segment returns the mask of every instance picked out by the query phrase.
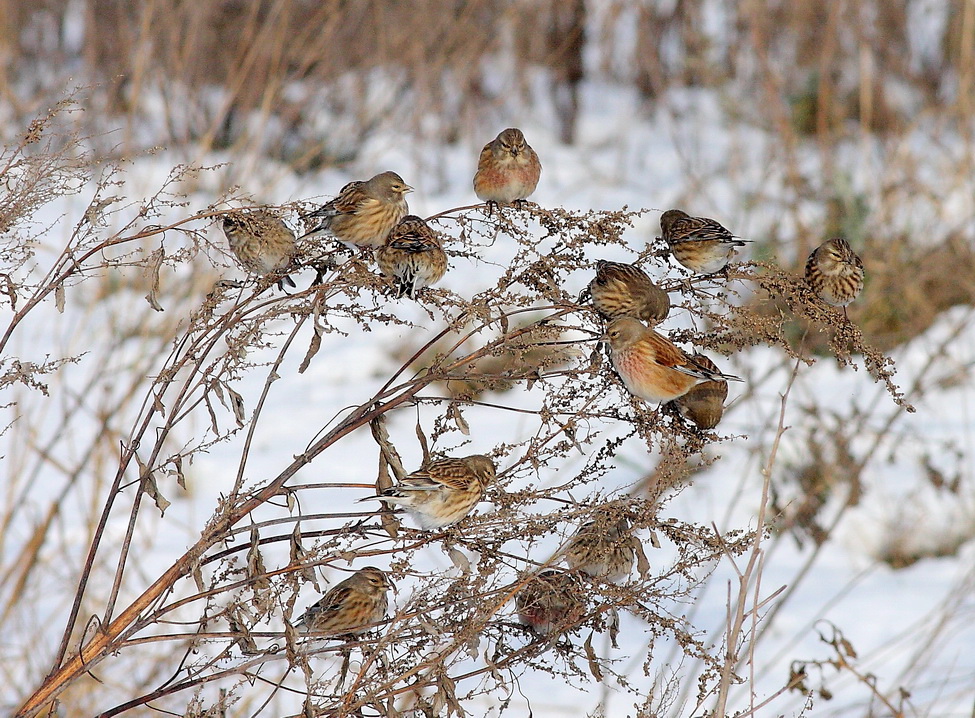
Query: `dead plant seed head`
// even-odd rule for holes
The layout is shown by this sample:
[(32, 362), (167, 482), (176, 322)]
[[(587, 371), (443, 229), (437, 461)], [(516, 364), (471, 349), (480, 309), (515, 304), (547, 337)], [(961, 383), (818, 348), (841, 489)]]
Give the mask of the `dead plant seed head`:
[[(124, 705), (193, 706), (190, 693), (214, 683), (238, 699), (275, 700), (272, 683), (307, 696), (303, 709), (310, 715), (380, 715), (407, 698), (458, 712), (534, 670), (580, 687), (595, 677), (648, 702), (625, 665), (605, 653), (597, 633), (615, 643), (622, 626), (646, 633), (645, 671), (660, 669), (655, 647), (667, 645), (694, 668), (703, 698), (716, 698), (731, 681), (728, 656), (684, 617), (716, 563), (749, 555), (765, 532), (723, 531), (667, 515), (670, 500), (708, 464), (721, 465), (709, 450), (750, 437), (717, 433), (717, 419), (736, 410), (725, 371), (748, 346), (769, 345), (796, 359), (796, 373), (813, 360), (789, 336), (795, 320), (831, 333), (830, 348), (841, 363), (862, 361), (904, 407), (890, 363), (798, 277), (770, 263), (732, 263), (723, 249), (722, 273), (688, 278), (659, 254), (633, 253), (624, 235), (646, 210), (573, 211), (526, 202), (499, 208), (482, 205), (405, 219), (407, 184), (391, 171), (348, 186), (311, 217), (311, 233), (298, 241), (275, 208), (244, 205), (232, 196), (196, 214), (186, 210), (177, 170), (157, 194), (133, 204), (117, 200), (119, 189), (106, 180), (65, 248), (45, 271), (27, 269), (32, 250), (10, 251), (2, 259), (12, 317), (3, 340), (37, 316), (46, 296), (73, 321), (88, 321), (74, 298), (97, 276), (120, 282), (99, 304), (121, 303), (145, 334), (117, 333), (89, 390), (113, 396), (93, 445), (105, 483), (92, 484), (103, 503), (86, 536), (91, 560), (82, 563), (75, 600), (60, 616), (64, 639), (47, 670), (29, 680), (22, 714), (35, 715), (54, 700), (78, 701), (88, 691), (98, 711), (113, 710), (99, 687), (86, 687), (87, 672), (125, 673), (145, 659), (173, 678), (134, 692)], [(208, 452), (219, 450), (237, 457), (218, 477), (220, 497), (194, 543), (148, 582), (131, 569), (132, 550), (155, 522), (169, 522)], [(278, 416), (268, 410), (286, 386), (309, 395), (339, 369), (333, 351), (374, 337), (395, 370), (349, 383), (354, 403), (338, 408), (315, 398), (294, 427), (271, 433)], [(52, 176), (91, 176), (53, 149), (30, 160), (19, 180), (6, 183), (5, 223), (14, 230), (65, 187)], [(80, 353), (39, 362), (7, 359), (0, 385), (53, 393), (65, 363), (86, 361)], [(344, 261), (312, 235), (320, 232), (368, 248), (393, 248), (409, 257), (379, 254), (380, 273), (368, 252)], [(368, 424), (377, 447), (337, 470), (335, 447)], [(439, 285), (449, 256), (474, 264), (476, 280), (458, 292)], [(538, 162), (523, 138), (509, 129), (484, 150)], [(206, 234), (217, 218), (248, 281), (228, 282), (224, 238)], [(269, 469), (254, 454), (270, 436), (287, 446), (287, 459)], [(650, 287), (691, 317), (681, 324), (658, 303), (646, 312)], [(114, 372), (131, 339), (142, 349), (128, 374)], [(636, 255), (607, 278), (604, 250)], [(702, 238), (670, 224), (664, 233), (675, 246)], [(787, 308), (775, 316), (754, 308), (754, 295)], [(90, 468), (83, 462), (64, 469), (66, 489)], [(293, 293), (266, 291), (286, 274), (297, 280)], [(413, 262), (431, 244), (440, 250), (432, 267)], [(163, 519), (145, 510), (145, 497), (169, 506)], [(704, 409), (689, 398), (696, 387), (713, 390)], [(364, 491), (378, 491), (374, 508), (354, 502)], [(27, 131), (33, 146), (44, 143), (43, 123)], [(122, 532), (108, 531), (109, 517), (128, 516)], [(391, 296), (389, 279), (414, 300), (404, 303)], [(265, 684), (251, 681), (258, 666), (276, 676)], [(84, 614), (99, 616), (99, 630), (84, 632)], [(485, 247), (509, 253), (503, 262), (487, 261)], [(407, 342), (388, 342), (395, 328), (409, 330)], [(158, 647), (191, 646), (177, 659)], [(420, 529), (394, 519), (405, 508)], [(577, 300), (587, 284), (596, 309)], [(189, 267), (207, 278), (204, 290), (190, 276)], [(682, 417), (675, 408), (655, 404), (682, 398)], [(666, 545), (669, 559), (657, 560), (654, 547)], [(66, 415), (61, 433), (69, 435), (75, 418)], [(596, 342), (601, 336), (608, 342), (608, 362)], [(745, 381), (731, 391), (753, 391)]]

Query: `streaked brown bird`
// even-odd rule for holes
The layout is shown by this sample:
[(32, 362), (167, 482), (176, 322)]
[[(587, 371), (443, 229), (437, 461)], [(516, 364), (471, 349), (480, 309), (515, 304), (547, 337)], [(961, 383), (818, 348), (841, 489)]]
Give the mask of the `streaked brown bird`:
[(701, 217), (692, 217), (680, 210), (672, 209), (663, 213), (660, 219), (662, 237), (668, 244), (675, 259), (681, 264), (696, 274), (707, 275), (717, 273), (725, 268), (734, 254), (737, 247), (745, 246), (746, 241), (735, 237), (723, 226), (713, 219)]
[(542, 636), (548, 636), (574, 627), (582, 618), (586, 609), (585, 595), (577, 577), (561, 569), (547, 568), (529, 580), (515, 595), (516, 606), (520, 622), (529, 627)]
[[(696, 385), (685, 394), (674, 401), (675, 406), (681, 415), (696, 425), (699, 429), (710, 430), (717, 426), (722, 417), (728, 393), (728, 383), (724, 380), (709, 380)], [(720, 374), (717, 366), (707, 357), (702, 354), (696, 353), (692, 356), (692, 361), (697, 365), (715, 374)]]
[(509, 128), (503, 131), (493, 140), (486, 145), (480, 153), (477, 170), (473, 179), (474, 192), (483, 202), (510, 203), (524, 200), (534, 192), (540, 178), (541, 164), (536, 153), (527, 143), (521, 129)]
[(382, 570), (371, 566), (361, 569), (329, 590), (322, 598), (306, 610), (295, 624), (296, 628), (305, 633), (329, 636), (357, 635), (369, 630), (385, 618), (388, 604), (387, 590), (394, 585)]
[(417, 291), (438, 282), (445, 274), (447, 267), (447, 258), (437, 234), (428, 226), (424, 220), (414, 215), (407, 215), (391, 231), (385, 243), (377, 252), (377, 260), (380, 270), (394, 281), (397, 297), (405, 295), (414, 300)]
[(315, 211), (303, 216), (303, 219), (320, 220), (317, 226), (301, 238), (330, 236), (345, 243), (364, 248), (377, 248), (382, 246), (391, 230), (409, 211), (405, 195), (413, 190), (396, 172), (387, 171), (376, 175), (366, 181), (354, 181), (345, 185), (337, 196)]
[(404, 507), (422, 529), (433, 530), (453, 525), (467, 516), (480, 500), (485, 488), (496, 478), (496, 466), (490, 458), (482, 455), (473, 455), (461, 458), (447, 458), (435, 460), (404, 478), (402, 482), (383, 491), (380, 495), (364, 498), (359, 501), (376, 500)]
[(627, 389), (636, 396), (650, 402), (667, 402), (686, 394), (692, 387), (703, 381), (729, 380), (742, 381), (737, 377), (714, 372), (697, 364), (667, 339), (632, 317), (621, 317), (614, 320), (607, 326), (604, 340), (609, 343), (612, 363)]
[(823, 243), (810, 254), (805, 267), (805, 278), (815, 293), (825, 302), (830, 305), (843, 308), (846, 316), (846, 308), (859, 294), (863, 288), (865, 275), (862, 261), (844, 238), (832, 238)]
[[(223, 216), (222, 228), (231, 250), (243, 268), (250, 273), (261, 275), (278, 274), (287, 270), (298, 253), (294, 232), (280, 217), (265, 209), (230, 211)], [(294, 282), (286, 275), (280, 278), (277, 283), (278, 288), (282, 290), (284, 284), (294, 287)]]
[(644, 271), (633, 265), (602, 260), (598, 260), (595, 278), (587, 285), (594, 308), (604, 317), (611, 320), (621, 316), (631, 316), (654, 325), (664, 320), (670, 311), (669, 295), (654, 283)]
[(632, 535), (629, 520), (606, 510), (596, 510), (593, 520), (585, 523), (578, 529), (569, 541), (564, 550), (565, 559), (570, 567), (591, 577), (614, 583), (625, 580), (633, 569), (636, 558), (633, 542), (637, 539)]

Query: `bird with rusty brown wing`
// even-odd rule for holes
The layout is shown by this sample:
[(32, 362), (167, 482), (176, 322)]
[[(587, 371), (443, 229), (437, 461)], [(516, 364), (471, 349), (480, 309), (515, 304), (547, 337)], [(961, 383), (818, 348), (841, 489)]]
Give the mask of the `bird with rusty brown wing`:
[(612, 321), (607, 327), (603, 339), (609, 343), (611, 362), (627, 389), (636, 396), (648, 402), (667, 402), (684, 395), (694, 386), (704, 381), (725, 380), (741, 381), (740, 378), (712, 371), (698, 364), (666, 338), (633, 317), (621, 317)]

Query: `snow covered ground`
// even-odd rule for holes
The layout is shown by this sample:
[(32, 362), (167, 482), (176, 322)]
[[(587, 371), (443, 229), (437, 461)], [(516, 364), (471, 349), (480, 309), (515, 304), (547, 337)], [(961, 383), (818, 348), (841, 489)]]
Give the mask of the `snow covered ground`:
[[(766, 539), (759, 596), (787, 589), (765, 608), (768, 629), (756, 644), (753, 666), (739, 668), (750, 680), (732, 692), (729, 709), (747, 710), (751, 689), (759, 702), (785, 684), (792, 660), (833, 657), (816, 635), (826, 620), (836, 625), (857, 650), (856, 669), (873, 674), (885, 695), (901, 684), (912, 691), (906, 715), (970, 716), (975, 672), (973, 547), (967, 544), (951, 555), (925, 558), (896, 570), (876, 560), (895, 543), (903, 553), (937, 554), (939, 547), (964, 542), (975, 530), (973, 370), (975, 363), (975, 331), (971, 306), (946, 312), (931, 329), (894, 353), (896, 380), (918, 412), (908, 415), (863, 368), (840, 367), (829, 357), (800, 368), (787, 405), (784, 434), (771, 479), (786, 503), (798, 500), (795, 476), (808, 460), (811, 436), (831, 454), (837, 450), (829, 429), (848, 439), (851, 456), (866, 458), (859, 502), (845, 510), (847, 486), (842, 484), (826, 499), (823, 515), (839, 517), (830, 541), (819, 547), (785, 533)], [(771, 138), (754, 128), (727, 125), (717, 95), (677, 92), (659, 111), (645, 111), (630, 90), (589, 85), (583, 97), (577, 145), (561, 145), (544, 117), (513, 118), (543, 160), (542, 181), (533, 199), (544, 207), (663, 210), (675, 205), (719, 219), (742, 236), (757, 238), (778, 219), (753, 198), (789, 199), (779, 168), (769, 164)], [(378, 326), (368, 334), (352, 326), (347, 336), (325, 335), (322, 348), (304, 375), (296, 372), (309, 334), (303, 333), (279, 370), (250, 449), (245, 475), (251, 485), (278, 474), (335, 413), (366, 400), (399, 365), (393, 350), (404, 344), (418, 345), (435, 330), (421, 309), (402, 301), (396, 310), (419, 327)], [(732, 387), (732, 406), (719, 429), (729, 439), (708, 450), (719, 459), (666, 502), (659, 516), (729, 530), (754, 528), (764, 466), (776, 432), (780, 395), (788, 386), (793, 362), (776, 350), (760, 347), (735, 354), (731, 370), (751, 381), (746, 400), (741, 387)], [(478, 151), (491, 135), (444, 147), (418, 146), (391, 135), (372, 139), (353, 167), (300, 178), (273, 164), (231, 159), (231, 166), (201, 175), (190, 196), (192, 211), (209, 204), (234, 181), (260, 202), (281, 203), (333, 196), (345, 182), (392, 168), (416, 188), (409, 205), (421, 217), (475, 202), (470, 185)], [(186, 468), (187, 493), (168, 485), (165, 494), (174, 502), (162, 520), (146, 518), (132, 592), (189, 546), (233, 482), (243, 435), (213, 446)], [(528, 671), (508, 697), (473, 699), (471, 714), (499, 715), (501, 700), (510, 700), (509, 714), (541, 716), (634, 715), (632, 696), (591, 681), (578, 690), (544, 673)], [(18, 337), (20, 356), (75, 351), (96, 339), (106, 311), (124, 314), (126, 303), (142, 298), (124, 295), (118, 306), (71, 308), (62, 316), (48, 306), (50, 326), (35, 322)], [(367, 430), (359, 430), (299, 473), (294, 483), (375, 482), (376, 447)], [(685, 612), (708, 643), (719, 643), (736, 577), (728, 559), (720, 561)], [(494, 282), (514, 248), (501, 240), (483, 249), (482, 262), (456, 258), (441, 286), (465, 296)], [(474, 431), (464, 453), (488, 451), (499, 443), (522, 441), (536, 426), (504, 412), (470, 408), (464, 414)], [(885, 714), (862, 683), (826, 672), (833, 701), (815, 699), (808, 715)], [(641, 676), (647, 638), (640, 619), (623, 612), (619, 650), (596, 642), (599, 655), (620, 658), (633, 685), (651, 687), (660, 675)], [(877, 190), (890, 157), (903, 150), (866, 143), (837, 156), (854, 185), (867, 194)], [(954, 225), (971, 216), (973, 187), (951, 185), (936, 215), (925, 197), (895, 215)], [(631, 440), (620, 449), (618, 467), (601, 487), (608, 493), (632, 488), (656, 462), (641, 443)], [(417, 419), (429, 431), (436, 409), (393, 413), (387, 427), (409, 470), (422, 458), (412, 432)], [(175, 159), (164, 153), (135, 162), (126, 174), (125, 196), (138, 199), (161, 185)], [(48, 206), (38, 222), (56, 224), (46, 237), (55, 252), (88, 201), (85, 192)], [(367, 492), (305, 491), (311, 513), (368, 510), (352, 502)], [(658, 211), (650, 211), (625, 235), (634, 254), (657, 234)], [(798, 715), (807, 698), (795, 692), (779, 697), (757, 715)], [(257, 371), (233, 384), (250, 411), (260, 394), (264, 375)], [(101, 361), (96, 350), (63, 372), (63, 386), (82, 386), (86, 363)], [(690, 715), (697, 686), (686, 682), (670, 715)], [(674, 547), (647, 548), (654, 573), (676, 560)], [(420, 571), (454, 570), (447, 554), (429, 549)], [(933, 485), (925, 464), (960, 480), (956, 492)], [(533, 393), (518, 387), (502, 397), (511, 406), (529, 405)], [(537, 556), (553, 550), (570, 527), (530, 547)], [(944, 176), (936, 167), (947, 154), (929, 154), (933, 197)], [(667, 329), (692, 326), (694, 319), (679, 310), (668, 319)], [(268, 567), (287, 564), (287, 549), (266, 550)], [(405, 606), (414, 587), (404, 578), (394, 601)], [(663, 672), (672, 656), (659, 646), (652, 665)], [(591, 258), (628, 259), (626, 252), (593, 250)], [(31, 418), (37, 427), (52, 426), (41, 407)], [(590, 277), (578, 272), (570, 292), (579, 293)], [(256, 521), (285, 513), (279, 509), (257, 512)], [(298, 608), (318, 598), (308, 586)], [(815, 176), (816, 154), (809, 151), (807, 173)], [(824, 208), (808, 207), (810, 220), (823, 217)], [(126, 518), (120, 515), (109, 536), (115, 539)], [(334, 522), (303, 523), (302, 529), (339, 525)], [(37, 408), (45, 403), (35, 395), (21, 399)], [(538, 482), (555, 482), (556, 475), (540, 471)], [(47, 618), (58, 629), (59, 603)], [(499, 489), (513, 492), (524, 485), (521, 479)], [(0, 442), (13, 442), (20, 435), (9, 431)], [(215, 154), (202, 164), (229, 160)], [(111, 359), (126, 364), (124, 351)], [(562, 472), (580, 468), (569, 461)]]

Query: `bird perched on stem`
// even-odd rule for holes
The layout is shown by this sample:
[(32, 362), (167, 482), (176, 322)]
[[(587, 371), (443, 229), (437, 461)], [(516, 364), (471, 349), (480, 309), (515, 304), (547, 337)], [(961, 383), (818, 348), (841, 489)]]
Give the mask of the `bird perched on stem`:
[(527, 143), (521, 129), (509, 128), (503, 131), (493, 140), (486, 145), (480, 153), (477, 170), (473, 179), (474, 193), (483, 201), (492, 203), (507, 203), (518, 202), (527, 198), (534, 192), (540, 178), (541, 164), (536, 153)]
[[(243, 211), (232, 211), (225, 214), (222, 220), (222, 228), (231, 250), (245, 271), (260, 275), (275, 274), (286, 271), (298, 252), (294, 233), (280, 217), (265, 209), (256, 209)], [(286, 275), (280, 278), (277, 283), (278, 288), (283, 290), (283, 283), (295, 287), (294, 282)]]
[(404, 507), (423, 530), (433, 530), (453, 525), (467, 516), (481, 499), (485, 487), (496, 478), (496, 466), (490, 458), (482, 455), (473, 455), (461, 458), (447, 458), (435, 460), (405, 477), (402, 482), (385, 490), (380, 495), (364, 498), (359, 501), (376, 500)]
[(710, 370), (698, 364), (667, 339), (633, 317), (621, 317), (614, 320), (607, 326), (604, 338), (610, 346), (611, 362), (628, 390), (637, 397), (652, 402), (667, 402), (686, 394), (692, 387), (703, 381), (729, 380), (742, 381), (738, 378)]
[(597, 510), (593, 519), (583, 524), (570, 539), (564, 550), (565, 559), (570, 567), (592, 577), (614, 583), (625, 580), (632, 570), (636, 559), (630, 523), (626, 518), (615, 515), (606, 510)]
[(447, 267), (447, 257), (435, 232), (420, 218), (414, 215), (407, 215), (391, 231), (384, 245), (377, 251), (377, 262), (384, 275), (393, 279), (398, 298), (406, 294), (409, 298), (414, 299), (417, 291), (438, 282), (445, 274)]
[[(721, 420), (728, 393), (728, 384), (724, 379), (705, 381), (692, 387), (688, 392), (674, 401), (675, 406), (681, 415), (696, 425), (699, 429), (706, 430), (713, 429)], [(720, 373), (717, 366), (707, 357), (696, 352), (691, 359), (695, 364), (716, 374)]]
[(595, 278), (587, 285), (594, 308), (606, 319), (614, 319), (620, 316), (631, 316), (654, 325), (664, 320), (670, 311), (669, 294), (653, 283), (645, 272), (633, 265), (602, 260), (598, 260)]
[(696, 274), (707, 275), (713, 274), (725, 269), (737, 248), (745, 245), (747, 241), (737, 238), (715, 220), (702, 217), (692, 217), (680, 210), (672, 209), (663, 213), (660, 219), (662, 237), (668, 244), (675, 259), (681, 264)]
[(834, 238), (828, 240), (815, 249), (810, 255), (805, 266), (805, 279), (819, 298), (831, 306), (842, 307), (846, 317), (846, 308), (859, 294), (863, 288), (865, 275), (862, 261), (844, 238)]
[(369, 630), (385, 618), (388, 604), (387, 591), (393, 584), (382, 570), (371, 566), (361, 569), (332, 588), (318, 601), (306, 610), (294, 625), (301, 632), (331, 636), (356, 635)]
[(586, 605), (584, 594), (577, 578), (564, 570), (550, 568), (541, 571), (538, 575), (530, 579), (514, 596), (520, 622), (541, 635), (548, 636), (572, 627), (579, 622), (585, 613)]
[(345, 185), (337, 196), (315, 211), (303, 216), (303, 219), (319, 220), (318, 225), (301, 238), (331, 236), (340, 241), (362, 248), (377, 248), (382, 246), (391, 230), (409, 211), (405, 195), (413, 190), (396, 172), (387, 171), (376, 175), (366, 181), (354, 181)]

